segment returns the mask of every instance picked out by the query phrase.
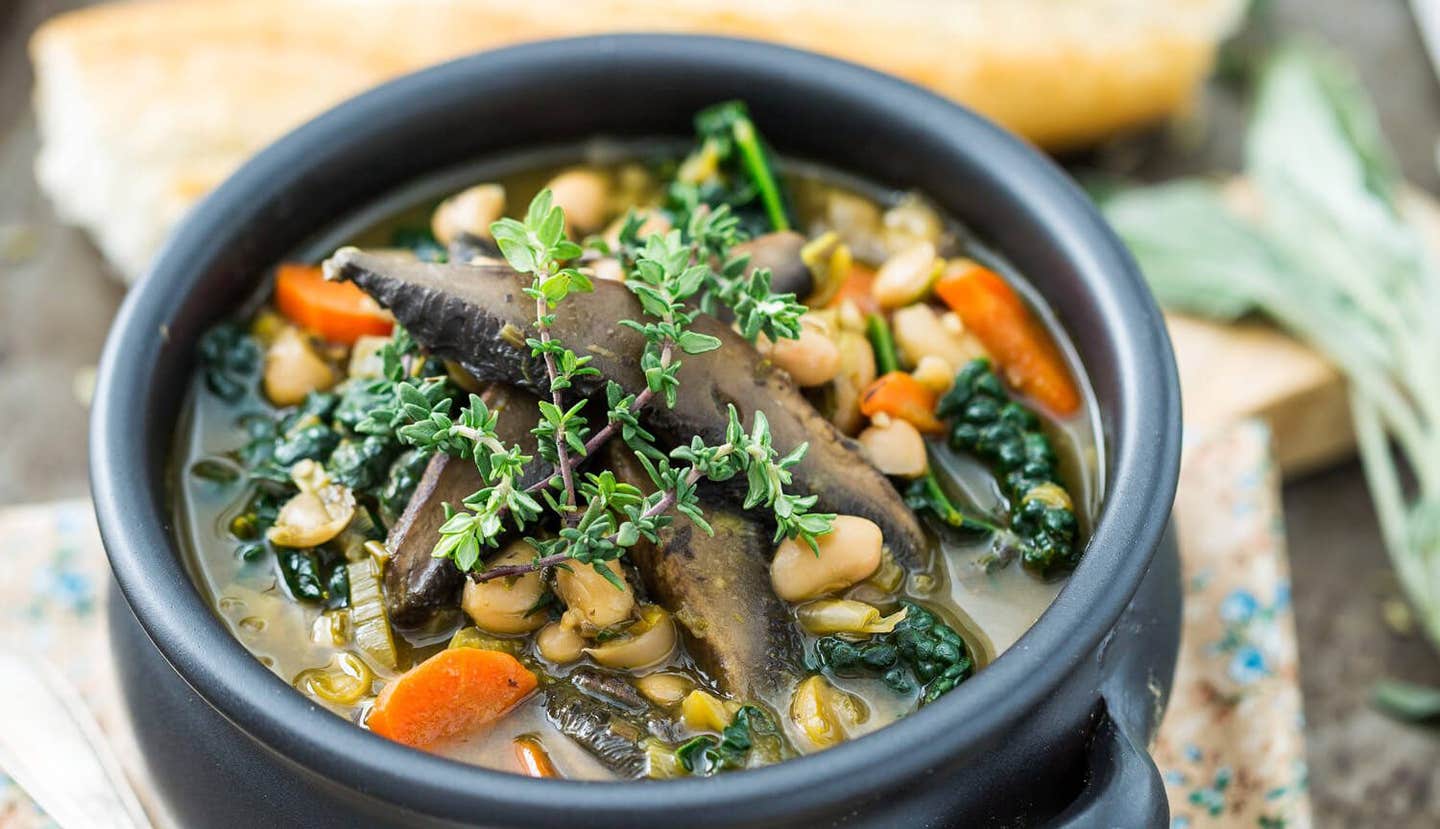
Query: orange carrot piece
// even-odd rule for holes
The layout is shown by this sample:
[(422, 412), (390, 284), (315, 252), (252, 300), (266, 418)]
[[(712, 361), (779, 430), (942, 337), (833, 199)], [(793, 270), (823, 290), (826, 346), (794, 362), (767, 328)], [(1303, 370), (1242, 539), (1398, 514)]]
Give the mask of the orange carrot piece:
[(852, 301), (863, 314), (879, 312), (880, 307), (872, 292), (875, 278), (875, 270), (859, 263), (852, 266), (845, 280), (826, 306), (832, 308), (838, 308), (847, 300)]
[(969, 263), (949, 270), (935, 283), (934, 292), (960, 316), (966, 327), (976, 334), (1012, 385), (1043, 407), (1060, 416), (1073, 415), (1080, 405), (1079, 393), (1059, 350), (1049, 334), (1020, 297), (998, 274), (976, 263)]
[(913, 376), (902, 371), (893, 371), (879, 377), (865, 389), (860, 398), (860, 411), (869, 418), (882, 412), (892, 417), (906, 420), (922, 432), (935, 433), (943, 431), (943, 424), (936, 418), (935, 413), (938, 397), (934, 391), (918, 382)]
[(393, 327), (393, 318), (361, 289), (352, 283), (325, 281), (320, 267), (286, 262), (276, 269), (275, 304), (280, 312), (298, 325), (313, 331), (330, 341), (351, 344), (364, 335), (388, 336)]
[(561, 777), (543, 746), (537, 738), (529, 735), (517, 737), (513, 743), (517, 760), (521, 768), (522, 773), (529, 777), (542, 778), (557, 778)]
[(388, 684), (377, 698), (366, 722), (372, 732), (412, 747), (422, 748), (442, 739), (465, 733), (497, 720), (535, 689), (538, 679), (511, 655), (502, 652), (472, 648), (452, 648), (437, 653)]

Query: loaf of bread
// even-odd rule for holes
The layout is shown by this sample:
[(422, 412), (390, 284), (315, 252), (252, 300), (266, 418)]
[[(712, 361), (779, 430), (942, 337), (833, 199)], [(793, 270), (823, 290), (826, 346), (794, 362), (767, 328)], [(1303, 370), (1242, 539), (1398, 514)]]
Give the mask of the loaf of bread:
[(128, 280), (139, 274), (174, 223), (188, 207), (260, 147), (333, 104), (393, 76), (476, 50), (549, 37), (611, 31), (701, 32), (773, 40), (874, 66), (958, 99), (1046, 148), (1074, 147), (1183, 109), (1212, 65), (1216, 44), (1234, 23), (1244, 0), (614, 0), (211, 0), (139, 0), (71, 12), (45, 24), (30, 43), (37, 79), (35, 101), (42, 144), (37, 163), (38, 178), (64, 218), (90, 230), (104, 254)]

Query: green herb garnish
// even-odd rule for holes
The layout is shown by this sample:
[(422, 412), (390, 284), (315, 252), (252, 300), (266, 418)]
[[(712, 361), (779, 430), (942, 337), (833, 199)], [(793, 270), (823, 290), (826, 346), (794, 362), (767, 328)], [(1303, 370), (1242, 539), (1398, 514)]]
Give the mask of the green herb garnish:
[[(748, 430), (732, 406), (725, 441), (709, 446), (698, 438), (665, 454), (659, 450), (636, 416), (648, 405), (674, 406), (682, 358), (719, 348), (720, 340), (690, 328), (699, 311), (693, 303), (703, 294), (734, 311), (742, 329), (777, 337), (797, 336), (802, 308), (792, 297), (769, 297), (769, 272), (761, 269), (743, 279), (727, 248), (737, 237), (723, 209), (694, 213), (685, 228), (637, 240), (633, 218), (621, 232), (622, 263), (628, 262), (625, 285), (639, 298), (645, 319), (619, 321), (643, 335), (647, 343), (641, 361), (647, 388), (630, 395), (613, 382), (608, 384), (606, 425), (593, 433), (583, 413), (589, 400), (566, 399), (575, 378), (597, 373), (587, 362), (552, 335), (555, 308), (573, 295), (594, 290), (587, 276), (573, 265), (583, 250), (564, 236), (564, 213), (544, 190), (532, 202), (523, 221), (507, 218), (492, 224), (492, 234), (511, 267), (533, 277), (526, 293), (536, 304), (534, 330), (525, 343), (545, 364), (550, 393), (535, 429), (540, 455), (555, 468), (549, 477), (526, 489), (517, 483), (531, 457), (498, 439), (495, 414), (474, 394), (457, 414), (441, 378), (419, 379), (402, 369), (412, 345), (399, 339), (385, 371), (393, 393), (356, 428), (369, 434), (390, 434), (423, 452), (440, 451), (473, 461), (486, 485), (448, 513), (434, 551), (482, 581), (577, 561), (590, 564), (618, 585), (619, 579), (608, 565), (643, 538), (655, 541), (677, 512), (708, 532), (696, 489), (701, 480), (723, 481), (743, 475), (748, 487), (744, 506), (769, 508), (777, 525), (776, 538), (796, 538), (818, 550), (814, 537), (829, 531), (834, 515), (812, 512), (818, 497), (787, 492), (792, 468), (803, 457), (806, 446), (790, 447), (785, 455), (772, 445), (766, 417), (757, 412)], [(653, 495), (619, 482), (609, 471), (579, 475), (577, 465), (618, 434), (628, 444), (656, 487)], [(522, 532), (533, 532), (547, 512), (559, 518), (560, 529), (550, 537), (526, 539), (538, 552), (531, 563), (484, 569), (483, 550), (496, 547), (507, 523)]]

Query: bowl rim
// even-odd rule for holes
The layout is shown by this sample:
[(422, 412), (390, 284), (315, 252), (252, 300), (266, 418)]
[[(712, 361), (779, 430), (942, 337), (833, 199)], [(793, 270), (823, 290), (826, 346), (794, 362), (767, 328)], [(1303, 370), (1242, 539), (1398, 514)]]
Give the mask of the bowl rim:
[[(91, 485), (100, 530), (117, 582), (132, 611), (169, 664), (210, 705), (242, 731), (290, 763), (344, 787), (428, 815), (456, 820), (522, 821), (558, 807), (605, 823), (671, 817), (697, 825), (817, 811), (837, 798), (824, 780), (845, 779), (849, 801), (869, 799), (1011, 729), (1102, 643), (1137, 589), (1168, 521), (1180, 465), (1179, 392), (1174, 359), (1158, 309), (1125, 248), (1079, 189), (1057, 166), (1022, 141), (961, 106), (899, 79), (839, 60), (772, 44), (710, 36), (637, 34), (591, 36), (526, 44), (468, 56), (402, 77), (349, 100), (291, 132), (247, 162), (185, 219), (121, 306), (102, 353), (91, 420)], [(1007, 172), (1008, 185), (1079, 271), (1089, 275), (1087, 286), (1114, 353), (1119, 388), (1104, 501), (1084, 559), (1050, 607), (1013, 647), (965, 684), (964, 690), (859, 740), (763, 769), (644, 787), (644, 798), (632, 783), (533, 780), (448, 760), (391, 743), (319, 707), (260, 665), (213, 615), (177, 556), (155, 554), (177, 547), (166, 512), (158, 509), (147, 467), (147, 405), (167, 316), (199, 277), (191, 260), (227, 217), (223, 206), (264, 193), (267, 179), (293, 174), (294, 164), (330, 142), (342, 141), (357, 118), (378, 118), (405, 100), (539, 63), (570, 72), (595, 71), (620, 58), (644, 64), (693, 70), (742, 65), (821, 89), (843, 87), (929, 133), (963, 136), (970, 153)]]

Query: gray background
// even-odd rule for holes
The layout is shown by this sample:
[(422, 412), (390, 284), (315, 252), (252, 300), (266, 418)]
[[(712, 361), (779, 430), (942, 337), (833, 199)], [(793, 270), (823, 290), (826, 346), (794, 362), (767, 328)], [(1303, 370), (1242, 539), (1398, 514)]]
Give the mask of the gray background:
[[(1357, 464), (1351, 463), (1288, 484), (1284, 495), (1298, 624), (1310, 770), (1317, 826), (1431, 827), (1440, 824), (1439, 735), (1430, 730), (1399, 725), (1375, 713), (1365, 702), (1372, 682), (1386, 675), (1440, 684), (1440, 661), (1424, 640), (1396, 632), (1382, 620), (1382, 605), (1397, 596)], [(85, 495), (86, 412), (76, 391), (95, 362), (122, 292), (83, 235), (57, 224), (30, 173), (36, 140), (29, 105), (31, 78), (24, 44), (37, 22), (81, 2), (74, 0), (0, 0), (0, 432), (0, 504)], [(1394, 0), (1276, 0), (1269, 11), (1278, 33), (1312, 32), (1337, 45), (1357, 63), (1380, 108), (1383, 124), (1412, 183), (1431, 193), (1440, 192), (1434, 145), (1440, 134), (1440, 90), (1403, 1)], [(1201, 128), (1099, 157), (1105, 167), (1132, 169), (1148, 177), (1236, 168), (1243, 105), (1229, 89), (1211, 89), (1197, 119)]]

